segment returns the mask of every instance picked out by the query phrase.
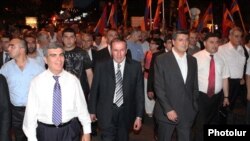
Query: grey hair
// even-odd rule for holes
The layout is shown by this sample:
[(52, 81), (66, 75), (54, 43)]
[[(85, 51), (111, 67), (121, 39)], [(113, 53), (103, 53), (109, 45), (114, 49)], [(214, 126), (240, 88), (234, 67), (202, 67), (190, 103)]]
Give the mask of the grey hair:
[(63, 45), (61, 43), (55, 42), (51, 42), (48, 46), (48, 47), (43, 48), (43, 53), (45, 57), (48, 56), (48, 50), (51, 49), (55, 49), (59, 48), (63, 50), (64, 51)]

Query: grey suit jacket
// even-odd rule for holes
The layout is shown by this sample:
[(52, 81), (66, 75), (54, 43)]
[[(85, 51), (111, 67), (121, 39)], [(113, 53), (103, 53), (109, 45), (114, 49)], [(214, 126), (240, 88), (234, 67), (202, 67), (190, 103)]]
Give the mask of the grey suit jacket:
[[(114, 60), (110, 59), (105, 61), (96, 63), (95, 74), (93, 80), (92, 87), (90, 93), (89, 106), (88, 106), (90, 114), (96, 114), (97, 116), (100, 127), (105, 127), (109, 126), (112, 121), (112, 112), (113, 100), (115, 89), (115, 74), (113, 61)], [(130, 127), (134, 122), (136, 117), (142, 117), (144, 112), (144, 95), (143, 78), (142, 71), (140, 63), (127, 58), (125, 64), (123, 79), (123, 93), (124, 103), (125, 115), (127, 115), (124, 122)]]
[(174, 123), (168, 119), (166, 115), (169, 111), (173, 110), (177, 111), (178, 119), (177, 123), (181, 121), (193, 121), (195, 116), (198, 109), (197, 104), (198, 92), (197, 63), (195, 58), (187, 54), (188, 75), (187, 73), (186, 83), (185, 84), (180, 69), (173, 53), (174, 52), (168, 52), (157, 57), (154, 68), (155, 68), (155, 81), (154, 85), (155, 87), (155, 92), (157, 96), (155, 107), (154, 115), (155, 115), (157, 119), (164, 122)]

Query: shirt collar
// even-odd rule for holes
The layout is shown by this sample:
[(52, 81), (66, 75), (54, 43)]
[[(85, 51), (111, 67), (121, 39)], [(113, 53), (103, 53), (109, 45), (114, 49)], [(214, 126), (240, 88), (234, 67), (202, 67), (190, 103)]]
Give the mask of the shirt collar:
[[(120, 67), (122, 67), (126, 64), (125, 63), (126, 58), (120, 63)], [(118, 63), (113, 60), (114, 66), (116, 69), (118, 64)]]
[(182, 59), (186, 58), (186, 54), (187, 56), (186, 51), (182, 57), (179, 56), (175, 50), (175, 48), (172, 49), (174, 55), (176, 58), (177, 59)]

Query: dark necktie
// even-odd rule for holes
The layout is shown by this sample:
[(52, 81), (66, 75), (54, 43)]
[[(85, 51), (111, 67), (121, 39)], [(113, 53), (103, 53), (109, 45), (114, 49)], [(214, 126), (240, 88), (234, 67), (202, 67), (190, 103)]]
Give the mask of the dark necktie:
[(208, 82), (208, 89), (207, 91), (208, 97), (212, 97), (214, 95), (215, 91), (215, 64), (214, 60), (213, 55), (209, 55), (211, 56), (210, 65), (209, 73)]
[(4, 63), (8, 62), (10, 58), (8, 53), (5, 53), (5, 58)]
[(60, 85), (58, 80), (59, 76), (53, 76), (53, 77), (55, 80), (56, 81), (54, 86), (53, 97), (53, 106), (52, 117), (52, 121), (57, 127), (62, 121), (62, 108), (61, 104), (62, 106), (61, 101), (61, 90)]
[(123, 103), (123, 96), (122, 81), (122, 76), (120, 68), (120, 64), (118, 64), (118, 66), (116, 74), (116, 83), (115, 94), (115, 98), (114, 102), (119, 108)]

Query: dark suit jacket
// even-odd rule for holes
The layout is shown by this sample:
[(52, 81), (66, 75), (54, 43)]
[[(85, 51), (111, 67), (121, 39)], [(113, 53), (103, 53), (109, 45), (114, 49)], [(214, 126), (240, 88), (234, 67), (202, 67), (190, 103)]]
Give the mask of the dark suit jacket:
[(182, 121), (182, 123), (189, 122), (193, 122), (198, 106), (197, 108), (198, 89), (197, 62), (195, 58), (187, 54), (188, 75), (187, 73), (186, 83), (185, 84), (179, 67), (174, 55), (172, 51), (161, 55), (156, 58), (155, 67), (155, 92), (157, 97), (156, 101), (154, 114), (158, 120), (165, 122), (174, 123), (166, 118), (166, 113), (172, 110), (176, 110), (178, 117), (178, 121)]
[[(90, 114), (96, 114), (99, 124), (101, 128), (109, 126), (112, 121), (112, 112), (113, 100), (115, 89), (115, 74), (113, 61), (114, 60), (110, 59), (102, 62), (97, 62), (95, 69), (95, 73), (90, 94), (89, 105), (89, 110)], [(144, 96), (143, 77), (140, 63), (127, 58), (125, 64), (124, 72), (123, 77), (123, 92), (124, 104), (123, 104), (126, 117), (124, 122), (127, 124), (129, 129), (134, 122), (136, 117), (142, 117), (144, 112)]]
[(11, 117), (10, 104), (10, 100), (8, 86), (5, 78), (1, 73), (0, 76), (0, 141), (8, 141), (10, 140), (9, 133)]
[(0, 52), (0, 69), (2, 67), (3, 63), (3, 52)]

